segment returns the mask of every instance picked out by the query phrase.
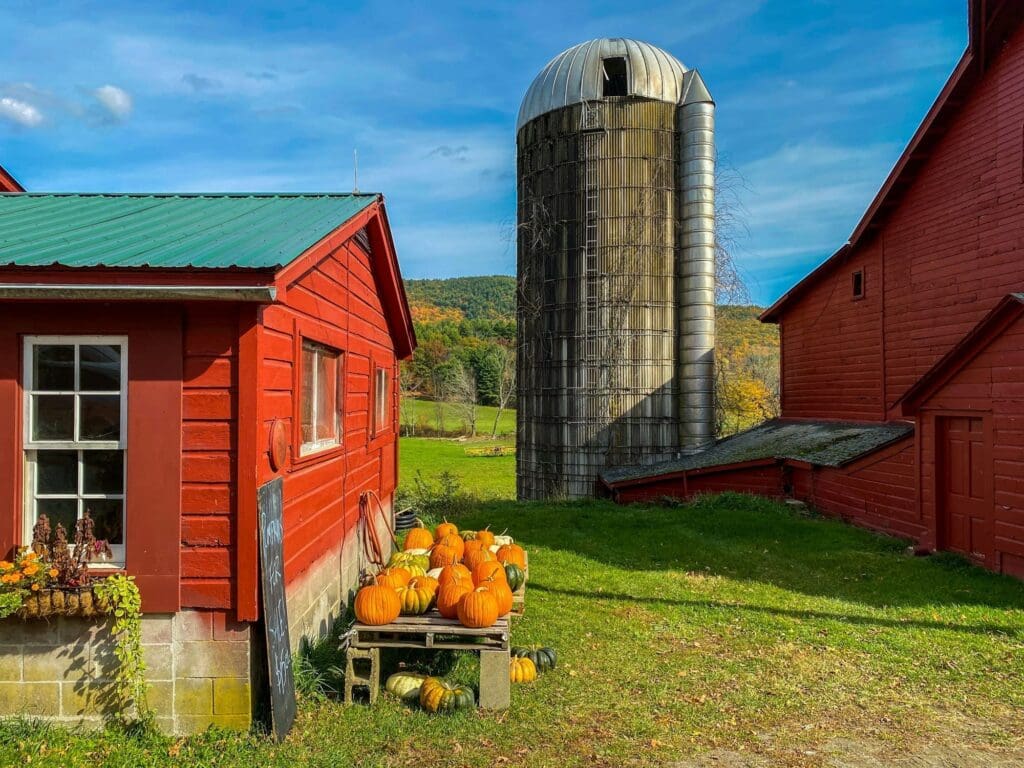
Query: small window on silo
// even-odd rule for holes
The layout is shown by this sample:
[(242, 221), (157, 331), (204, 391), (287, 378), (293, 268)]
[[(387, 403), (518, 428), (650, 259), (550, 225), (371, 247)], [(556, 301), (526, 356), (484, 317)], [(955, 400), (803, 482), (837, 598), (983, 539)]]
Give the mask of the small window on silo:
[(865, 294), (864, 285), (864, 275), (863, 270), (857, 270), (852, 275), (852, 299), (859, 299), (863, 298)]
[(603, 89), (603, 95), (607, 97), (628, 95), (628, 84), (626, 59), (621, 57), (603, 59), (604, 80)]

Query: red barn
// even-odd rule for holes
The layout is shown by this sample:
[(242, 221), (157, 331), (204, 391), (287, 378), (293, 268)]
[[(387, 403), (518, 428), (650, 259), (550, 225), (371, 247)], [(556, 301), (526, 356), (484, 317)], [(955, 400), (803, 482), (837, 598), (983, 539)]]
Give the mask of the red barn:
[[(110, 567), (134, 575), (142, 594), (152, 702), (165, 729), (185, 733), (213, 723), (246, 727), (253, 711), (253, 670), (261, 666), (257, 488), (274, 477), (283, 477), (284, 566), (291, 641), (323, 635), (345, 605), (366, 557), (361, 507), (376, 528), (389, 518), (397, 474), (397, 361), (410, 355), (416, 342), (382, 199), (376, 195), (99, 195), (18, 193), (0, 197), (0, 556), (27, 542), (39, 513), (70, 526), (88, 510), (112, 551)], [(101, 697), (82, 695), (82, 669), (89, 671), (91, 690), (106, 684), (88, 621), (62, 616), (52, 630), (14, 619), (4, 621), (0, 663), (0, 685), (25, 685), (24, 695), (0, 696), (0, 710), (18, 705), (21, 714), (88, 720), (101, 718)]]
[(23, 192), (24, 190), (17, 180), (12, 176), (0, 165), (0, 193)]
[(918, 540), (923, 548), (956, 550), (992, 569), (1024, 576), (1024, 418), (1021, 337), (1015, 323), (1018, 301), (1007, 296), (1024, 288), (1024, 27), (1018, 2), (970, 2), (970, 44), (928, 114), (846, 245), (769, 308), (761, 320), (779, 324), (781, 341), (782, 419), (717, 444), (708, 453), (656, 468), (629, 468), (606, 473), (605, 485), (619, 500), (689, 494), (702, 490), (738, 489), (805, 500), (822, 510), (866, 526)]

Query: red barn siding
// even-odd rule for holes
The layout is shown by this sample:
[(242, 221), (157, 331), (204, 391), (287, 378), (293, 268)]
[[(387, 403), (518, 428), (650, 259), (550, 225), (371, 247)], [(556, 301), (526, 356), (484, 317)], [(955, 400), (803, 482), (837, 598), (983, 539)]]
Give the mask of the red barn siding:
[[(263, 312), (259, 456), (260, 483), (274, 477), (264, 446), (268, 445), (271, 426), (276, 419), (285, 423), (292, 438), (291, 456), (284, 473), (285, 581), (291, 583), (322, 556), (339, 547), (358, 522), (360, 498), (370, 491), (386, 503), (397, 483), (394, 455), (397, 437), (393, 424), (380, 436), (372, 435), (371, 405), (374, 367), (384, 367), (390, 372), (392, 400), (396, 397), (397, 359), (369, 254), (351, 239), (283, 288), (281, 303), (269, 307)], [(296, 457), (296, 358), (303, 335), (343, 352), (342, 448), (307, 457)]]
[(226, 608), (233, 604), (236, 518), (234, 483), (237, 469), (238, 310), (235, 306), (215, 305), (188, 305), (184, 317), (183, 340), (182, 492), (181, 593), (182, 604), (189, 607)]
[[(1024, 124), (1024, 30), (1022, 26), (965, 100), (945, 134), (935, 142), (926, 161), (874, 235), (855, 244), (796, 299), (778, 309), (782, 344), (782, 413), (783, 417), (881, 420), (898, 417), (893, 408), (899, 398), (992, 308), (1001, 296), (1024, 287), (1020, 265), (1024, 259), (1024, 143), (1020, 127)], [(866, 297), (859, 302), (851, 299), (851, 273), (865, 269)]]
[[(831, 276), (821, 281), (787, 312), (781, 327), (782, 416), (789, 418), (819, 417), (826, 413), (829, 418), (852, 420), (881, 420), (884, 416), (882, 405), (881, 308), (882, 302), (880, 249), (876, 246), (859, 251), (846, 265), (836, 268)], [(852, 274), (860, 269), (864, 276), (864, 297), (856, 300), (852, 295)]]
[[(937, 418), (947, 414), (971, 414), (984, 418), (990, 426), (993, 446), (990, 466), (986, 467), (990, 478), (993, 509), (991, 521), (994, 538), (994, 562), (985, 562), (988, 567), (1024, 578), (1024, 322), (1019, 319), (923, 403), (919, 418), (922, 451), (921, 496), (922, 514), (933, 532), (937, 527), (937, 486), (940, 479), (936, 473)], [(932, 533), (928, 542), (935, 544)]]
[(629, 486), (613, 490), (614, 499), (620, 503), (633, 503), (659, 500), (668, 498), (685, 499), (704, 494), (714, 494), (726, 492), (739, 492), (778, 498), (783, 497), (782, 475), (778, 464), (773, 462), (754, 466), (744, 465), (729, 467), (720, 467), (684, 478), (680, 476), (669, 476), (662, 478), (654, 478), (641, 484)]

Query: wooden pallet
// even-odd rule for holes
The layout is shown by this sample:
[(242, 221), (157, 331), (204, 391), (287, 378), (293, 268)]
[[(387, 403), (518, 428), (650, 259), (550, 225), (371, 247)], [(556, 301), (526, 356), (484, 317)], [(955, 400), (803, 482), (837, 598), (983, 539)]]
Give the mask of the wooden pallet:
[(528, 553), (524, 553), (524, 560), (525, 566), (523, 570), (525, 575), (524, 581), (520, 588), (513, 593), (513, 607), (511, 613), (514, 616), (522, 616), (525, 611), (525, 595), (526, 589), (529, 579), (529, 562)]
[(417, 616), (401, 616), (390, 624), (374, 626), (357, 623), (353, 626), (352, 646), (356, 648), (412, 648), (480, 651), (488, 649), (505, 650), (509, 649), (509, 622), (507, 617), (499, 619), (495, 625), (485, 628), (471, 628), (463, 626), (458, 620), (445, 618), (435, 611)]

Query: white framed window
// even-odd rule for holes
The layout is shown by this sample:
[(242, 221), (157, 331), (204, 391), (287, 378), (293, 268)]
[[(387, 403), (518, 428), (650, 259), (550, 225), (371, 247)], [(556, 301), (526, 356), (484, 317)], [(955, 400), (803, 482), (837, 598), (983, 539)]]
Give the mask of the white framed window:
[(387, 369), (379, 367), (376, 369), (375, 384), (375, 397), (374, 434), (378, 434), (389, 426), (390, 380)]
[(341, 363), (342, 357), (341, 352), (305, 339), (302, 344), (300, 417), (301, 421), (301, 438), (300, 455), (307, 455), (340, 445), (340, 439)]
[(53, 529), (62, 523), (72, 541), (76, 522), (88, 512), (94, 523), (95, 537), (109, 546), (115, 564), (124, 565), (126, 516), (125, 511), (127, 395), (127, 338), (116, 336), (29, 336), (24, 339), (24, 431), (26, 539), (30, 540), (32, 529), (41, 514), (46, 514)]

